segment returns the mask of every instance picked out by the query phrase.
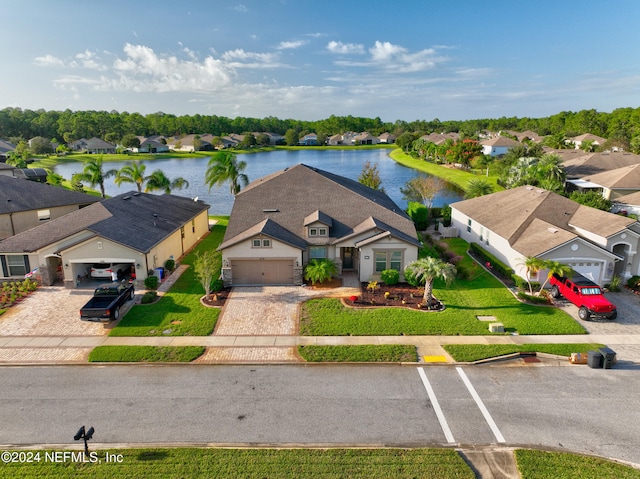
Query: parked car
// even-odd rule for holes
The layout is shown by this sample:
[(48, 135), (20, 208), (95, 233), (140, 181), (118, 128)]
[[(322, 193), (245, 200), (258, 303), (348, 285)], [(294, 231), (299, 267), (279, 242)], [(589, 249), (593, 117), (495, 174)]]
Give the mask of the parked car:
[(592, 318), (603, 318), (611, 320), (617, 318), (617, 308), (603, 296), (602, 289), (597, 284), (585, 277), (577, 273), (573, 273), (571, 276), (565, 277), (555, 274), (550, 278), (551, 290), (551, 296), (554, 298), (564, 297), (579, 308), (578, 312), (580, 319), (587, 321)]
[(106, 322), (112, 320), (118, 320), (120, 317), (120, 308), (126, 301), (133, 300), (135, 296), (134, 287), (133, 283), (119, 282), (121, 283), (106, 283), (99, 286), (94, 290), (94, 295), (80, 310), (80, 319), (86, 321), (99, 321)]
[[(91, 277), (97, 279), (115, 279), (119, 280), (123, 279), (126, 275), (131, 269), (132, 264), (104, 263), (95, 263), (91, 265), (90, 274)], [(117, 276), (114, 278), (113, 272)]]

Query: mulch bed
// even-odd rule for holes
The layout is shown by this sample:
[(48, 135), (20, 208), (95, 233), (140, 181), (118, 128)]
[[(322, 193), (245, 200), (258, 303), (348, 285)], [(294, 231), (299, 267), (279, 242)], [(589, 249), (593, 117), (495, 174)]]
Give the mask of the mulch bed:
[(349, 306), (370, 308), (383, 307), (393, 307), (393, 306), (419, 310), (440, 310), (444, 309), (444, 305), (434, 297), (429, 307), (425, 307), (422, 303), (423, 299), (424, 289), (414, 287), (405, 283), (400, 283), (396, 285), (379, 285), (374, 292), (367, 290), (367, 283), (362, 283), (362, 292), (354, 302), (351, 298), (345, 298), (344, 303)]
[(202, 303), (208, 306), (215, 307), (222, 307), (225, 303), (230, 294), (231, 290), (230, 288), (223, 288), (222, 290), (214, 293), (210, 293), (210, 298), (208, 301), (203, 297), (201, 300)]
[(311, 281), (305, 281), (305, 286), (312, 289), (317, 290), (329, 289), (338, 288), (342, 286), (342, 279), (338, 278), (333, 278), (333, 279), (312, 285)]

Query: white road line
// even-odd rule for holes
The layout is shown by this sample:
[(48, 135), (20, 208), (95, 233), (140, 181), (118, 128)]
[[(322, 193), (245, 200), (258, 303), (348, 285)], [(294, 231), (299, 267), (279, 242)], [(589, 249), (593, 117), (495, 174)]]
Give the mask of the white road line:
[(449, 444), (454, 444), (455, 440), (449, 427), (438, 401), (436, 397), (433, 389), (425, 373), (423, 368), (417, 367), (418, 371), (424, 386), (428, 394), (430, 402), (432, 403), (435, 412), (441, 427)]
[(457, 370), (464, 383), (477, 405), (480, 410), (493, 433), (496, 439), (500, 443), (506, 443), (505, 439), (501, 433), (492, 417), (472, 384), (461, 367), (456, 367)]

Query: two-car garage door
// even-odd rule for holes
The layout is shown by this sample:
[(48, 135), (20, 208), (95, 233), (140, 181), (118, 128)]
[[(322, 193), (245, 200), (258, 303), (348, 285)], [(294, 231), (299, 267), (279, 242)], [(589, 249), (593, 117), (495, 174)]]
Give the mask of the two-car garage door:
[(232, 280), (234, 285), (272, 285), (293, 284), (293, 259), (265, 259), (259, 260), (253, 259), (251, 260), (231, 260)]
[(568, 264), (573, 270), (585, 277), (597, 283), (601, 282), (600, 281), (603, 267), (603, 262), (593, 261), (586, 261), (582, 262), (573, 262)]

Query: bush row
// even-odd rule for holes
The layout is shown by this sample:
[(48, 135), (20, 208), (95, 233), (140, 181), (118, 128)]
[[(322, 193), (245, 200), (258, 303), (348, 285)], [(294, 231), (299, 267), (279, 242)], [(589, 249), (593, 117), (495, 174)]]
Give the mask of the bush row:
[(489, 263), (492, 270), (497, 274), (501, 276), (506, 279), (510, 279), (515, 275), (515, 271), (500, 260), (485, 250), (476, 243), (470, 243), (470, 249), (484, 261)]

